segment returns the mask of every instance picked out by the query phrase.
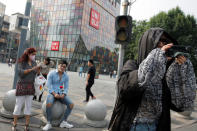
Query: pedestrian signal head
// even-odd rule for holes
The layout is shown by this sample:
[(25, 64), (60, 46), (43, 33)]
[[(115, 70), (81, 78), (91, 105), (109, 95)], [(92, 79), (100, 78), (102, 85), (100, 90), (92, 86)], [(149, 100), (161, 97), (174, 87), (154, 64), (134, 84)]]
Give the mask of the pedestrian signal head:
[(132, 24), (132, 17), (127, 15), (123, 15), (121, 16), (117, 16), (116, 19), (115, 23), (116, 37), (115, 43), (120, 44), (127, 44), (131, 42), (131, 38)]

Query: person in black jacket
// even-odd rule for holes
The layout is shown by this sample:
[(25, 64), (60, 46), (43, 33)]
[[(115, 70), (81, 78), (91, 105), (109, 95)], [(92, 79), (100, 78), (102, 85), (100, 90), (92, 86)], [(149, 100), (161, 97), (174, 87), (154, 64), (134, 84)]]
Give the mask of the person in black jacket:
[(143, 34), (139, 42), (138, 55), (137, 61), (131, 60), (127, 61), (124, 67), (117, 84), (118, 90), (118, 95), (114, 109), (109, 126), (109, 131), (171, 131), (170, 109), (175, 111), (180, 112), (193, 109), (194, 105), (195, 93), (195, 89), (196, 85), (194, 72), (193, 67), (189, 59), (183, 56), (179, 56), (176, 58), (171, 58), (166, 56), (166, 51), (174, 45), (172, 44), (179, 44), (166, 32), (160, 28), (151, 28)]
[(84, 102), (88, 102), (89, 100), (90, 95), (92, 98), (92, 99), (96, 99), (96, 98), (91, 91), (91, 87), (93, 86), (95, 77), (96, 69), (95, 69), (93, 60), (90, 59), (88, 62), (89, 69), (87, 74), (86, 89), (86, 100), (84, 100)]

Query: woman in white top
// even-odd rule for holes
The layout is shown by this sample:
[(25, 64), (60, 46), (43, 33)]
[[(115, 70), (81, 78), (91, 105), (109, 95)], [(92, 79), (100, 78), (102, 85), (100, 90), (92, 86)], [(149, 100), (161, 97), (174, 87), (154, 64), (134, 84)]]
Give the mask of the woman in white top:
[[(41, 66), (41, 71), (42, 75), (46, 78), (44, 79), (47, 79), (47, 76), (50, 70), (50, 67), (51, 69), (54, 65), (54, 62), (50, 60), (51, 59), (47, 57), (43, 59), (45, 60), (44, 61), (40, 63), (39, 64), (40, 68)], [(42, 92), (39, 97), (39, 100), (37, 101), (41, 102), (41, 97), (42, 99), (43, 92)], [(35, 95), (33, 99), (34, 100), (36, 100), (37, 99)]]

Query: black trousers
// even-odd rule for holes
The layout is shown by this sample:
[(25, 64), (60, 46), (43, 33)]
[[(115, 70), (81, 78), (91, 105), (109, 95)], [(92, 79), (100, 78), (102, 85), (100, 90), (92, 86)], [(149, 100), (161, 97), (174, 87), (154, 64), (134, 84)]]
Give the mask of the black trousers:
[(88, 85), (86, 87), (86, 101), (90, 101), (89, 100), (90, 95), (92, 98), (94, 96), (92, 92), (91, 93), (91, 88), (94, 83), (88, 83)]

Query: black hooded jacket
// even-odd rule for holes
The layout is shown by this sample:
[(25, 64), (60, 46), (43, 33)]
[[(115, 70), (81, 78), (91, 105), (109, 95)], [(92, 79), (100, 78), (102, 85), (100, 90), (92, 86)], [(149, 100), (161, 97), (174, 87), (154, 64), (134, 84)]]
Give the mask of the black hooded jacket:
[[(127, 61), (124, 66), (121, 74), (119, 79), (117, 83), (118, 92), (118, 96), (116, 102), (111, 119), (109, 126), (109, 131), (130, 131), (131, 126), (136, 115), (145, 89), (141, 88), (139, 88), (138, 83), (138, 67), (139, 65), (157, 45), (161, 36), (164, 34), (173, 42), (171, 43), (177, 44), (177, 42), (172, 38), (171, 38), (169, 34), (162, 29), (160, 28), (152, 28), (150, 29), (144, 33), (139, 42), (138, 54), (138, 58), (136, 62), (132, 60)], [(170, 91), (167, 86), (166, 81), (167, 80), (163, 79), (162, 98), (162, 113), (160, 117), (158, 122), (157, 131), (169, 131), (171, 130), (170, 109), (180, 112), (181, 110), (177, 109), (171, 102), (171, 98)], [(170, 63), (166, 65), (170, 65)]]

